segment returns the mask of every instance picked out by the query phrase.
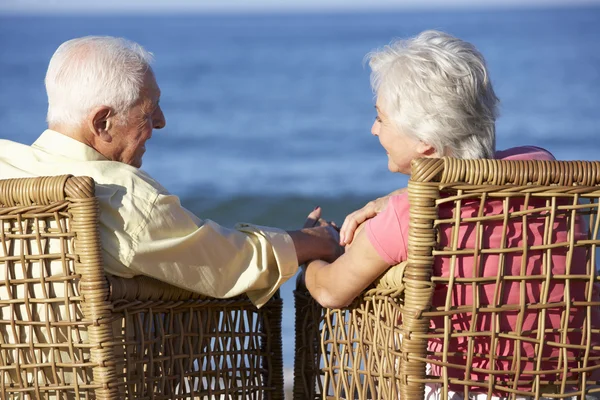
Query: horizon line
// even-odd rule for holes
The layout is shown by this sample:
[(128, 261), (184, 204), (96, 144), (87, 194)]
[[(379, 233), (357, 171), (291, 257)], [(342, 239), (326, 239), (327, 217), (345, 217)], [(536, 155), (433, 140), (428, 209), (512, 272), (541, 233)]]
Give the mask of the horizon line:
[(222, 6), (199, 6), (189, 5), (170, 6), (159, 4), (143, 9), (133, 6), (125, 5), (109, 9), (95, 6), (89, 7), (37, 7), (33, 9), (25, 7), (0, 5), (0, 16), (18, 16), (71, 15), (75, 16), (100, 15), (129, 15), (133, 13), (138, 15), (177, 14), (213, 15), (218, 14), (298, 14), (305, 13), (309, 14), (348, 13), (360, 12), (372, 14), (382, 12), (423, 12), (474, 11), (513, 11), (592, 8), (600, 8), (600, 1), (594, 0), (575, 0), (567, 3), (561, 3), (551, 2), (547, 3), (507, 2), (493, 2), (485, 4), (468, 4), (464, 3), (454, 4), (443, 3), (439, 4), (417, 4), (366, 6), (362, 4), (348, 5), (343, 7), (310, 5), (306, 6), (294, 5), (281, 7), (257, 6), (253, 7), (241, 6), (232, 7)]

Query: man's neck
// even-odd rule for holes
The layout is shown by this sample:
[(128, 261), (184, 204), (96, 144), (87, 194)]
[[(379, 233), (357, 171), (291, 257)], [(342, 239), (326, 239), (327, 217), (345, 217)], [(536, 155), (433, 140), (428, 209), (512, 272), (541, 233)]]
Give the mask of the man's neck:
[(76, 127), (59, 124), (49, 124), (48, 129), (55, 131), (69, 137), (95, 149), (92, 143), (89, 141), (84, 132), (80, 127)]

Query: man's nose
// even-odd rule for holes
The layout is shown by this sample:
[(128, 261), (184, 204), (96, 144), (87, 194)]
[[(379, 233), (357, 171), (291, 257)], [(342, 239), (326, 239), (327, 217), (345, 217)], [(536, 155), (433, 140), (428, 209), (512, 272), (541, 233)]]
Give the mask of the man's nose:
[(166, 125), (166, 120), (163, 112), (161, 108), (159, 107), (158, 107), (153, 123), (153, 128), (156, 129), (161, 129), (165, 127)]

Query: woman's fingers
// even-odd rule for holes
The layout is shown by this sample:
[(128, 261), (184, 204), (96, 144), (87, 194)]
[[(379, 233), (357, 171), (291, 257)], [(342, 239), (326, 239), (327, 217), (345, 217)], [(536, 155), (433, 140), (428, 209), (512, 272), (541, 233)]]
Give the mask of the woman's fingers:
[(313, 227), (318, 226), (318, 222), (321, 216), (321, 209), (318, 205), (308, 216), (303, 226), (305, 228), (309, 228)]
[(353, 212), (346, 217), (340, 231), (340, 244), (343, 246), (352, 242), (356, 230), (358, 226), (367, 220), (374, 217), (384, 209), (390, 196), (385, 196), (369, 202), (365, 206), (360, 209)]
[(340, 231), (340, 244), (345, 245), (351, 243), (353, 239), (355, 231), (359, 225), (368, 219), (373, 217), (377, 214), (374, 202), (369, 202), (362, 208), (348, 215), (345, 219)]
[(332, 227), (338, 231), (339, 233), (340, 231), (340, 227), (338, 227), (336, 223), (333, 221), (330, 222), (330, 223)]

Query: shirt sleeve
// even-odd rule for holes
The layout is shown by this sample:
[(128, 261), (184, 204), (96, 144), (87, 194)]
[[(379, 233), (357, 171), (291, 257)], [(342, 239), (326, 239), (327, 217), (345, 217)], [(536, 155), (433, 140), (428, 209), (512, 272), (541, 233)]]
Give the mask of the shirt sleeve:
[(132, 234), (132, 246), (126, 261), (128, 266), (141, 274), (150, 276), (173, 285), (211, 297), (226, 298), (245, 293), (256, 306), (262, 306), (284, 282), (296, 273), (298, 267), (295, 249), (292, 239), (286, 232), (278, 229), (245, 224), (239, 225), (233, 229), (224, 227), (210, 220), (202, 220), (181, 206), (178, 196), (159, 194), (153, 204), (145, 221)]
[(390, 197), (388, 204), (385, 210), (367, 222), (366, 225), (367, 236), (369, 240), (383, 260), (391, 265), (395, 265), (407, 259), (407, 248), (405, 239), (407, 231), (409, 219), (408, 206), (408, 195), (406, 193), (399, 195)]

